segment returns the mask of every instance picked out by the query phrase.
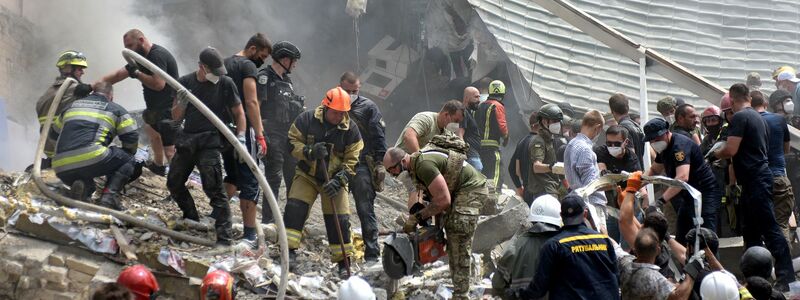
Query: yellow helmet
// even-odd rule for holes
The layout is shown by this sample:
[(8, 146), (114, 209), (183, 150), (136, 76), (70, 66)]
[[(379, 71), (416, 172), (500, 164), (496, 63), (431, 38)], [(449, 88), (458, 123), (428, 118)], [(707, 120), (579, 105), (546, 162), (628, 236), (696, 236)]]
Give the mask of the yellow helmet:
[(489, 86), (488, 90), (490, 95), (504, 95), (506, 92), (506, 88), (503, 82), (499, 80), (493, 80), (489, 85)]
[(71, 50), (67, 50), (69, 51), (62, 52), (59, 56), (56, 66), (60, 69), (68, 65), (79, 66), (86, 68), (88, 67), (87, 59), (83, 53), (77, 51)]
[(793, 67), (784, 65), (779, 67), (773, 71), (772, 76), (773, 80), (776, 80), (779, 74), (783, 72), (790, 72), (793, 74), (797, 73)]

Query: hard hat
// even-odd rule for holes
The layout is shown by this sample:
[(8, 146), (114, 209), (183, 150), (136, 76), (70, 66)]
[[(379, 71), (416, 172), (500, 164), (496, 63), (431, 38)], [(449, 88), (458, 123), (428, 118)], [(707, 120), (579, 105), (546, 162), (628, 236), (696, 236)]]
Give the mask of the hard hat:
[(746, 250), (740, 259), (740, 269), (745, 277), (756, 276), (767, 278), (771, 277), (773, 266), (772, 256), (768, 249), (760, 246), (753, 246)]
[(725, 93), (721, 99), (720, 108), (722, 111), (726, 111), (727, 110), (732, 109), (732, 101), (730, 97), (729, 93)]
[(342, 283), (337, 294), (337, 299), (356, 300), (372, 300), (376, 299), (376, 296), (372, 290), (371, 286), (362, 278), (357, 276), (352, 276), (347, 280)]
[(489, 85), (489, 86), (488, 90), (490, 95), (503, 95), (506, 93), (506, 89), (505, 85), (502, 81), (498, 80), (493, 80)]
[(328, 90), (324, 99), (323, 99), (321, 104), (324, 106), (334, 110), (348, 112), (351, 108), (351, 98), (348, 92), (340, 87), (335, 87), (335, 88)]
[(776, 80), (779, 74), (783, 72), (790, 72), (793, 74), (797, 73), (796, 72), (794, 68), (790, 66), (781, 66), (777, 68), (772, 72), (772, 76), (773, 80)]
[(236, 293), (234, 285), (234, 278), (227, 272), (223, 270), (216, 270), (209, 273), (204, 277), (201, 285), (200, 298), (202, 300), (231, 300), (235, 298)]
[(702, 118), (705, 119), (706, 117), (710, 117), (714, 116), (721, 117), (721, 109), (715, 105), (711, 105), (704, 110), (702, 114)]
[(739, 300), (739, 295), (738, 286), (734, 277), (721, 271), (715, 271), (705, 276), (702, 281), (700, 288), (700, 295), (703, 300)]
[(67, 50), (69, 51), (62, 52), (59, 56), (56, 66), (60, 69), (68, 65), (79, 66), (86, 68), (88, 67), (87, 59), (83, 53), (77, 51), (71, 50)]
[(301, 53), (299, 49), (293, 44), (287, 41), (281, 41), (273, 44), (273, 50), (271, 55), (274, 60), (279, 60), (286, 57), (297, 60), (301, 59)]
[(537, 116), (540, 120), (542, 119), (559, 120), (559, 121), (563, 119), (563, 115), (562, 110), (558, 105), (554, 104), (546, 104), (541, 107)]
[(146, 266), (139, 264), (124, 269), (119, 275), (117, 279), (117, 283), (126, 287), (134, 294), (136, 300), (150, 300), (159, 290), (159, 286), (154, 275), (150, 272)]
[(558, 227), (562, 227), (561, 208), (561, 203), (553, 196), (548, 194), (539, 197), (534, 200), (530, 208), (528, 219), (529, 222), (539, 222), (553, 225)]

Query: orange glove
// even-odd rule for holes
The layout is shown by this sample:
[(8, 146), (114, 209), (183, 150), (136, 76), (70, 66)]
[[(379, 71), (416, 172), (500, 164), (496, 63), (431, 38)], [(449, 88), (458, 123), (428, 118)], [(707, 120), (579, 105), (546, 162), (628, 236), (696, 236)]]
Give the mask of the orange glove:
[(622, 189), (618, 186), (616, 187), (617, 191), (617, 201), (618, 207), (622, 207), (622, 203), (624, 202), (625, 197), (627, 194), (627, 192)]
[(266, 156), (268, 147), (266, 141), (265, 137), (262, 135), (258, 136), (256, 136), (257, 145), (258, 149), (258, 157), (262, 157)]
[(642, 175), (641, 171), (637, 171), (630, 174), (627, 180), (627, 184), (625, 190), (627, 192), (632, 193), (636, 193), (642, 186)]

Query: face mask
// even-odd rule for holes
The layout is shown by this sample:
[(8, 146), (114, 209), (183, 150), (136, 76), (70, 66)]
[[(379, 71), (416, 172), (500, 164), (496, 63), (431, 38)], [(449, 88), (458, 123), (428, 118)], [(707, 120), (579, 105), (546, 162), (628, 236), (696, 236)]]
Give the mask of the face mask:
[(794, 103), (791, 101), (786, 101), (788, 102), (784, 102), (783, 106), (786, 114), (792, 114), (794, 111)]
[(706, 128), (710, 134), (715, 135), (719, 132), (722, 126), (722, 124), (717, 124), (719, 125), (710, 126), (706, 126)]
[(448, 123), (445, 129), (454, 133), (457, 133), (459, 128), (459, 123)]
[(666, 149), (668, 145), (666, 141), (659, 141), (651, 143), (651, 147), (653, 148), (655, 152), (659, 154)]
[(562, 123), (559, 122), (555, 123), (549, 124), (548, 129), (550, 133), (555, 134), (561, 134), (561, 124)]
[(481, 102), (476, 102), (474, 103), (470, 103), (468, 106), (469, 109), (472, 110), (477, 110), (479, 107), (479, 103)]
[(622, 153), (622, 147), (608, 147), (609, 154), (615, 157), (617, 157), (621, 155)]
[(220, 77), (210, 72), (207, 72), (205, 75), (205, 79), (214, 84), (217, 84), (220, 79)]
[(670, 115), (666, 117), (665, 116), (665, 120), (670, 124), (673, 124), (675, 121), (675, 117), (674, 115)]
[(356, 94), (350, 94), (350, 98), (351, 104), (355, 102), (358, 98), (358, 95)]
[(480, 94), (480, 101), (482, 102), (487, 100), (489, 95), (487, 94)]
[(257, 58), (247, 58), (255, 64), (256, 68), (260, 68), (263, 65), (264, 61)]

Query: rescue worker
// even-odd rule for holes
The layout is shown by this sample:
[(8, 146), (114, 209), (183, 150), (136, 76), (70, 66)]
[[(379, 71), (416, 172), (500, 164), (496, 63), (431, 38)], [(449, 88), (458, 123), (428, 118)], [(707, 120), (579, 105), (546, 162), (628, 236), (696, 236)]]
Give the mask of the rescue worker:
[(177, 93), (171, 116), (177, 122), (185, 120), (183, 128), (176, 143), (177, 151), (167, 176), (167, 185), (172, 197), (183, 213), (183, 218), (199, 221), (199, 217), (194, 200), (184, 184), (196, 165), (200, 174), (204, 193), (209, 199), (214, 215), (217, 238), (216, 242), (220, 245), (231, 245), (232, 239), (230, 206), (224, 191), (220, 155), (224, 141), (218, 129), (195, 106), (188, 103), (188, 93), (192, 93), (220, 119), (225, 119), (231, 112), (236, 126), (236, 137), (244, 147), (246, 127), (245, 115), (233, 80), (228, 76), (221, 56), (215, 48), (207, 47), (199, 55), (198, 71), (179, 77), (178, 82), (186, 88)]
[[(571, 140), (565, 148), (564, 155), (564, 170), (566, 181), (571, 192), (583, 187), (587, 186), (600, 177), (600, 171), (597, 164), (597, 157), (593, 150), (593, 140), (602, 135), (605, 121), (600, 112), (596, 110), (590, 110), (584, 114), (581, 124), (580, 130), (576, 137)], [(606, 205), (608, 201), (602, 191), (596, 191), (587, 197), (588, 207), (591, 214), (591, 218), (592, 226), (601, 232), (606, 233), (607, 213)]]
[[(166, 166), (175, 154), (175, 136), (179, 127), (171, 120), (171, 110), (174, 90), (165, 80), (137, 63), (136, 65), (128, 64), (114, 72), (103, 77), (100, 81), (115, 84), (129, 77), (139, 80), (142, 84), (144, 99), (146, 108), (141, 115), (145, 123), (144, 130), (148, 136), (153, 156), (152, 164), (148, 164), (147, 168), (155, 174), (162, 176), (166, 176)], [(138, 29), (132, 29), (123, 34), (124, 47), (139, 54), (174, 78), (178, 78), (178, 69), (176, 61), (172, 54), (165, 48), (152, 42)]]
[[(781, 90), (777, 90), (770, 95), (769, 101), (772, 112), (783, 117), (791, 127), (800, 128), (800, 117), (794, 114), (794, 103), (791, 95), (789, 92)], [(792, 186), (800, 186), (800, 151), (799, 151), (791, 147), (785, 156), (787, 176)], [(795, 207), (800, 207), (800, 193), (795, 193)]]
[(791, 136), (789, 132), (787, 122), (782, 116), (775, 114), (766, 111), (768, 105), (763, 95), (760, 91), (753, 91), (750, 93), (752, 107), (758, 112), (766, 123), (768, 128), (768, 145), (767, 150), (768, 162), (768, 166), (773, 176), (773, 202), (775, 217), (786, 239), (787, 243), (791, 244), (793, 237), (789, 225), (789, 219), (794, 209), (794, 193), (786, 172), (785, 153), (789, 153)]
[[(605, 132), (606, 140), (605, 145), (598, 145), (594, 147), (594, 151), (597, 157), (597, 165), (601, 175), (610, 174), (622, 174), (622, 172), (632, 173), (637, 171), (641, 171), (640, 165), (635, 153), (628, 135), (626, 128), (620, 125), (611, 125)], [(609, 237), (619, 242), (624, 249), (628, 249), (630, 244), (625, 240), (620, 238), (619, 218), (614, 216), (609, 216), (606, 222), (606, 226)], [(613, 199), (618, 199), (620, 195), (616, 188), (605, 191), (606, 199), (611, 199), (612, 201), (608, 201), (608, 206), (619, 209), (621, 204)], [(637, 212), (637, 217), (642, 217), (638, 212), (641, 211), (641, 199), (647, 199), (644, 195), (635, 201), (635, 207), (633, 210)], [(626, 182), (620, 182), (616, 185), (623, 190), (626, 186)], [(639, 192), (646, 196), (646, 189), (638, 189)]]
[(537, 197), (544, 195), (550, 195), (556, 197), (559, 195), (560, 177), (553, 172), (553, 168), (556, 163), (556, 151), (554, 144), (555, 136), (561, 134), (561, 122), (563, 118), (562, 110), (556, 104), (547, 104), (541, 107), (537, 115), (537, 119), (539, 130), (537, 135), (533, 136), (527, 152), (529, 156), (530, 166), (524, 166), (530, 170), (523, 198), (529, 206)]
[(497, 263), (497, 269), (492, 278), (492, 287), (497, 295), (505, 295), (506, 288), (514, 290), (526, 287), (535, 277), (541, 248), (549, 239), (559, 233), (562, 223), (560, 213), (560, 203), (553, 195), (544, 195), (535, 199), (529, 210), (528, 221), (532, 226), (525, 232), (513, 240), (510, 247), (506, 248)]
[[(78, 84), (71, 84), (67, 88), (55, 113), (54, 118), (58, 116), (74, 101), (85, 96), (84, 94), (91, 91), (91, 86), (87, 91), (85, 86), (78, 88), (81, 84), (81, 78), (84, 73), (84, 69), (88, 67), (88, 63), (84, 54), (80, 52), (72, 50), (68, 50), (61, 53), (56, 64), (60, 75), (56, 77), (55, 81), (38, 100), (36, 104), (36, 110), (40, 126), (44, 123), (51, 104), (58, 90), (64, 83), (67, 78), (72, 78), (78, 81)], [(42, 159), (42, 169), (46, 169), (51, 167), (51, 158), (54, 154), (56, 141), (55, 137), (48, 135), (45, 145), (44, 152), (48, 157)], [(76, 88), (81, 95), (76, 96)]]
[(134, 300), (153, 300), (157, 298), (160, 289), (157, 281), (155, 277), (149, 269), (144, 265), (138, 264), (133, 266), (128, 267), (121, 271), (116, 281), (116, 283), (126, 287), (130, 292), (134, 294)]
[(525, 193), (524, 191), (532, 169), (527, 167), (531, 165), (529, 150), (531, 141), (538, 133), (539, 128), (538, 123), (538, 112), (533, 112), (529, 118), (529, 134), (519, 141), (516, 146), (508, 167), (509, 176), (510, 176), (515, 187), (517, 196), (524, 198)]
[(561, 215), (563, 223), (562, 231), (544, 244), (539, 255), (538, 264), (534, 278), (526, 288), (514, 291), (515, 296), (521, 299), (539, 299), (547, 294), (550, 299), (620, 299), (619, 286), (619, 274), (613, 242), (606, 236), (591, 229), (584, 224), (589, 213), (584, 199), (574, 194), (570, 194), (561, 200)]
[[(285, 184), (287, 196), (290, 191), (297, 162), (289, 152), (288, 131), (294, 120), (304, 109), (304, 98), (295, 94), (289, 74), (293, 71), (301, 57), (301, 52), (296, 46), (286, 40), (273, 44), (271, 56), (273, 61), (268, 67), (259, 70), (257, 77), (257, 93), (263, 126), (270, 148), (263, 160), (265, 176), (277, 201), (282, 177)], [(270, 205), (262, 205), (262, 224), (268, 224), (274, 222)]]
[(675, 111), (675, 121), (670, 128), (671, 132), (681, 134), (689, 137), (694, 143), (699, 145), (701, 143), (700, 134), (697, 127), (698, 123), (698, 115), (693, 105), (689, 104), (678, 105)]
[[(350, 233), (349, 212), (350, 212), (347, 191), (348, 184), (355, 175), (359, 156), (364, 144), (355, 121), (347, 114), (351, 109), (350, 95), (339, 86), (328, 91), (322, 101), (322, 105), (302, 113), (296, 118), (289, 131), (289, 149), (292, 156), (298, 160), (297, 169), (287, 201), (284, 214), (284, 221), (287, 234), (290, 260), (293, 264), (302, 238), (302, 230), (317, 196), (321, 196), (323, 215), (332, 262), (337, 263), (340, 277), (346, 277), (349, 262), (344, 257), (350, 258), (354, 252)], [(336, 222), (341, 230), (341, 236), (337, 235)], [(341, 252), (343, 244), (346, 253)]]
[[(741, 218), (737, 217), (737, 211), (741, 209), (739, 200), (741, 196), (741, 186), (737, 184), (735, 172), (732, 163), (732, 159), (722, 159), (721, 167), (727, 166), (724, 174), (724, 182), (725, 210), (727, 214), (730, 227), (734, 233), (741, 234), (742, 224)], [(727, 92), (721, 97), (720, 108), (724, 123), (720, 131), (716, 144), (722, 145), (722, 143), (727, 141), (729, 126), (734, 116), (732, 100)], [(710, 148), (706, 153), (706, 156), (711, 162), (716, 158)]]
[(439, 112), (421, 112), (414, 115), (405, 126), (401, 135), (395, 143), (395, 147), (399, 147), (409, 153), (414, 153), (425, 147), (432, 138), (437, 135), (455, 133), (455, 131), (447, 130), (447, 128), (458, 127), (458, 123), (463, 121), (465, 113), (465, 106), (457, 100), (450, 100), (445, 102)]
[(629, 140), (629, 147), (631, 147), (638, 161), (640, 170), (644, 168), (643, 160), (644, 150), (644, 135), (641, 128), (631, 117), (629, 113), (629, 100), (623, 93), (616, 93), (609, 98), (609, 107), (612, 115), (619, 125), (624, 127), (627, 131), (627, 135)]
[[(716, 231), (718, 210), (721, 202), (721, 192), (709, 165), (704, 159), (699, 146), (686, 136), (672, 133), (669, 129), (669, 125), (664, 119), (653, 118), (644, 125), (645, 138), (657, 154), (653, 164), (647, 171), (648, 176), (664, 174), (668, 177), (684, 181), (702, 193), (702, 207), (701, 216), (703, 220), (703, 227)], [(694, 227), (693, 218), (695, 218), (694, 200), (686, 189), (668, 187), (656, 202), (656, 206), (661, 207), (668, 202), (672, 203), (678, 216), (676, 231), (676, 239), (681, 245), (686, 245), (685, 234)]]
[(783, 236), (775, 218), (773, 205), (772, 201), (764, 201), (772, 198), (773, 178), (768, 166), (767, 150), (768, 146), (768, 128), (766, 123), (763, 119), (751, 106), (751, 100), (748, 88), (742, 83), (732, 85), (729, 91), (730, 97), (733, 101), (733, 109), (735, 113), (729, 127), (727, 143), (720, 150), (716, 150), (714, 155), (719, 158), (733, 158), (733, 164), (738, 182), (742, 185), (742, 190), (740, 202), (744, 213), (740, 214), (742, 218), (744, 243), (746, 247), (758, 246), (762, 245), (762, 238), (768, 248), (775, 258), (776, 264), (777, 289), (783, 292), (788, 291), (788, 284), (795, 280), (793, 267), (787, 241)]
[(769, 250), (761, 246), (755, 246), (747, 249), (741, 256), (739, 264), (741, 272), (745, 278), (753, 276), (756, 276), (764, 278), (769, 278), (772, 276), (773, 266), (773, 259)]
[(489, 181), (490, 187), (490, 192), (498, 193), (502, 187), (502, 183), (500, 173), (502, 161), (501, 162), (500, 145), (507, 146), (509, 139), (509, 132), (506, 120), (505, 108), (502, 102), (506, 92), (505, 84), (499, 80), (493, 80), (489, 86), (489, 95), (488, 99), (480, 104), (478, 109), (475, 113), (475, 117), (481, 137), (481, 142), (480, 155), (483, 167), (481, 172), (486, 176)]
[(108, 282), (99, 285), (95, 290), (89, 299), (94, 300), (127, 300), (136, 299), (134, 294), (127, 288), (117, 283), (113, 282)]
[(717, 228), (721, 228), (723, 220), (721, 213), (725, 212), (729, 221), (728, 224), (733, 231), (737, 230), (735, 213), (733, 207), (733, 197), (729, 197), (727, 191), (727, 186), (730, 164), (730, 160), (709, 159), (709, 150), (718, 142), (723, 141), (726, 137), (727, 125), (723, 119), (721, 109), (715, 105), (712, 105), (703, 110), (701, 122), (702, 128), (705, 134), (701, 142), (700, 147), (701, 151), (707, 159), (716, 180), (719, 190), (723, 192), (723, 196), (721, 199), (722, 208), (720, 211)]
[(795, 73), (790, 71), (781, 71), (775, 79), (777, 89), (786, 91), (792, 94), (796, 106), (799, 97), (800, 99), (800, 78), (797, 78)]
[(446, 247), (449, 258), (449, 268), (453, 285), (453, 300), (469, 299), (468, 294), (470, 290), (471, 257), (473, 237), (481, 208), (488, 199), (487, 179), (472, 166), (463, 162), (465, 155), (459, 155), (453, 150), (432, 149), (409, 154), (400, 148), (393, 147), (388, 149), (383, 162), (390, 174), (396, 176), (406, 170), (417, 188), (430, 197), (430, 204), (410, 216), (402, 227), (407, 233), (416, 231), (417, 224), (421, 224), (430, 218), (442, 218), (444, 230), (447, 236)]
[(657, 101), (657, 111), (662, 115), (660, 116), (670, 124), (675, 123), (675, 110), (677, 105), (675, 100), (672, 96), (667, 96)]
[[(237, 87), (237, 92), (243, 102), (243, 107), (246, 117), (245, 148), (256, 161), (267, 154), (267, 144), (264, 136), (256, 88), (257, 68), (261, 66), (272, 50), (271, 42), (261, 33), (256, 33), (247, 42), (244, 49), (224, 60), (224, 64), (229, 76)], [(226, 176), (223, 180), (227, 196), (232, 197), (239, 191), (239, 204), (243, 218), (243, 239), (256, 249), (257, 204), (261, 191), (256, 177), (244, 161), (244, 158), (239, 158), (234, 148), (226, 145), (222, 154)]]
[[(93, 94), (74, 102), (60, 115), (53, 132), (57, 139), (52, 165), (57, 177), (70, 187), (71, 198), (87, 201), (94, 191), (94, 177), (106, 176), (106, 185), (98, 204), (111, 209), (124, 210), (120, 202), (118, 194), (134, 173), (134, 155), (138, 146), (137, 123), (128, 113), (125, 108), (113, 102), (113, 89), (110, 84), (102, 82), (95, 85)], [(119, 138), (123, 147), (110, 146), (115, 136)]]
[(459, 125), (458, 135), (470, 146), (467, 155), (467, 162), (477, 169), (476, 170), (481, 171), (483, 167), (480, 156), (479, 151), (481, 144), (481, 138), (477, 123), (474, 115), (480, 104), (480, 93), (477, 88), (470, 86), (465, 88), (462, 101), (465, 108), (463, 121)]
[(235, 281), (232, 275), (223, 270), (216, 270), (207, 274), (203, 279), (200, 289), (200, 300), (234, 300), (237, 294)]
[(358, 127), (365, 147), (361, 152), (355, 170), (355, 175), (349, 186), (355, 199), (356, 209), (362, 228), (362, 235), (364, 239), (365, 247), (364, 257), (367, 263), (377, 262), (380, 255), (380, 249), (378, 243), (378, 225), (374, 207), (376, 192), (383, 191), (383, 181), (387, 172), (382, 164), (382, 159), (386, 151), (385, 132), (385, 124), (381, 113), (377, 105), (371, 100), (358, 94), (361, 86), (358, 76), (351, 72), (345, 72), (340, 79), (340, 87), (350, 94), (352, 100), (349, 115)]

